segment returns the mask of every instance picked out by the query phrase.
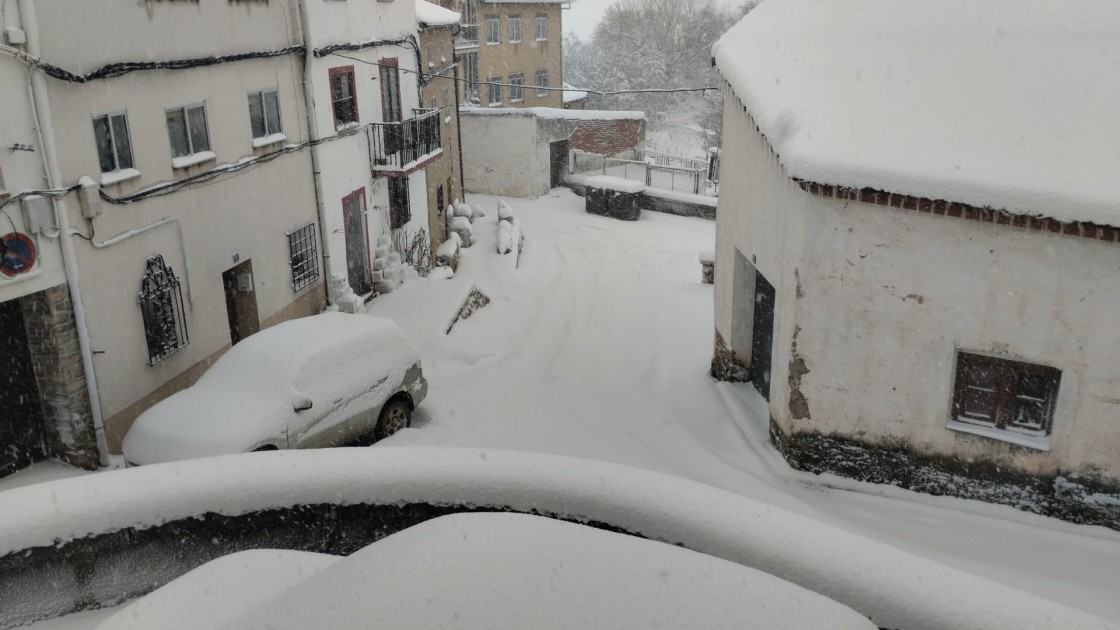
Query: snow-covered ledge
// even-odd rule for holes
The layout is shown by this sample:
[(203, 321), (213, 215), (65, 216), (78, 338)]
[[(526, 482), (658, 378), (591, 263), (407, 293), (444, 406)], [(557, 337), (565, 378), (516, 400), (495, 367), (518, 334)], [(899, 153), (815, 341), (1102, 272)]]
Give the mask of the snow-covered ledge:
[(1041, 451), (1049, 451), (1051, 447), (1051, 435), (1029, 435), (995, 427), (969, 423), (956, 420), (949, 420), (947, 428), (954, 431), (971, 434), (1001, 441)]
[(284, 142), (288, 139), (286, 135), (282, 133), (277, 133), (266, 136), (254, 138), (252, 142), (254, 148), (262, 148), (267, 147)]
[(173, 169), (183, 169), (216, 159), (216, 154), (211, 151), (202, 151), (190, 155), (174, 158), (172, 163)]
[(465, 506), (551, 514), (582, 521), (593, 521), (752, 567), (827, 596), (866, 615), (879, 626), (912, 630), (974, 628), (1019, 630), (1027, 628), (1078, 629), (1117, 627), (1098, 617), (770, 505), (692, 481), (631, 467), (561, 456), (492, 450), (402, 447), (252, 453), (119, 470), (0, 492), (0, 561), (23, 558), (79, 539), (133, 528), (142, 531), (211, 514), (234, 516), (308, 505), (402, 505)]
[(101, 174), (100, 184), (102, 187), (115, 185), (141, 177), (141, 172), (134, 168), (128, 168)]

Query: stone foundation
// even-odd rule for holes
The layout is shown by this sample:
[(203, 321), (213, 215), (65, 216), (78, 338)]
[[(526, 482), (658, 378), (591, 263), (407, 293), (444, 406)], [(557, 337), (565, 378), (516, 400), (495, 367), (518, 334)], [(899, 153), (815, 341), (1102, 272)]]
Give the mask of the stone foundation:
[(72, 305), (68, 285), (64, 284), (24, 297), (21, 302), (27, 338), (44, 420), (45, 454), (82, 468), (95, 469), (100, 463), (97, 440)]
[(1050, 476), (1037, 476), (1009, 469), (994, 461), (961, 461), (950, 457), (921, 454), (903, 441), (875, 444), (851, 438), (814, 432), (785, 434), (771, 418), (769, 439), (793, 468), (818, 474), (826, 472), (863, 481), (890, 485), (938, 496), (952, 496), (1012, 506), (1021, 510), (1080, 524), (1099, 525), (1120, 531), (1120, 481), (1105, 479), (1092, 474), (1063, 472)]
[(716, 380), (731, 382), (748, 382), (750, 377), (749, 366), (740, 359), (727, 345), (719, 331), (716, 330), (713, 355), (710, 373)]

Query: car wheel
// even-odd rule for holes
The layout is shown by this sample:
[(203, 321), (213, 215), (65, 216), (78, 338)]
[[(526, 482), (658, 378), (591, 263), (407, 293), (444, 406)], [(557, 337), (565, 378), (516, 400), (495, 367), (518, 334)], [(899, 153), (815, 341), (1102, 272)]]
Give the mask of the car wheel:
[(406, 401), (399, 399), (391, 401), (384, 406), (380, 414), (377, 426), (375, 432), (377, 439), (383, 439), (392, 435), (401, 430), (410, 426), (411, 422), (411, 411), (410, 406)]

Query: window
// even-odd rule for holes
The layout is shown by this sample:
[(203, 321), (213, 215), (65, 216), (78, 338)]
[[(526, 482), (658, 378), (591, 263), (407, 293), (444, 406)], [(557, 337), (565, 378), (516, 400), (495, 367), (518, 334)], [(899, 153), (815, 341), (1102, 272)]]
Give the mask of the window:
[(524, 80), (524, 75), (520, 74), (510, 75), (509, 81), (510, 85), (510, 98), (511, 102), (519, 102), (524, 100), (524, 92), (523, 88)]
[(500, 21), (498, 16), (487, 16), (485, 19), (488, 45), (496, 45), (501, 43)]
[(180, 282), (171, 267), (167, 266), (161, 254), (148, 258), (138, 299), (141, 308), (149, 358), (149, 365), (153, 365), (172, 354), (189, 343), (182, 301)]
[(250, 119), (253, 139), (263, 138), (282, 133), (281, 118), (279, 108), (278, 91), (275, 89), (251, 93), (248, 95)]
[(1041, 436), (1050, 434), (1061, 373), (1059, 369), (1017, 361), (959, 352), (957, 360), (953, 412), (953, 418), (957, 421), (1026, 435)]
[(436, 203), (437, 215), (442, 215), (446, 207), (444, 187), (442, 183), (437, 187), (436, 196)]
[(535, 74), (535, 82), (537, 89), (535, 94), (539, 97), (549, 96), (549, 74), (548, 70), (538, 70)]
[(102, 174), (133, 168), (134, 164), (126, 115), (122, 113), (94, 117), (93, 124), (100, 166)]
[(359, 122), (358, 108), (356, 95), (354, 69), (353, 65), (344, 67), (329, 69), (330, 86), (333, 112), (336, 129)]
[(508, 16), (509, 36), (509, 43), (520, 43), (522, 40), (522, 18), (518, 15)]
[(166, 119), (170, 138), (173, 158), (180, 158), (211, 151), (208, 133), (205, 106), (200, 104), (173, 109), (166, 111)]
[(536, 15), (534, 19), (534, 23), (535, 41), (546, 41), (548, 34), (548, 19), (547, 15)]
[(295, 231), (288, 233), (290, 262), (292, 274), (292, 289), (297, 292), (312, 283), (320, 277), (315, 228), (315, 223), (311, 223)]
[(405, 226), (411, 219), (408, 185), (408, 179), (403, 177), (401, 178), (392, 178), (388, 179), (389, 187), (390, 223), (391, 229), (397, 229)]
[(491, 106), (502, 105), (502, 77), (490, 77), (488, 80), (488, 104)]

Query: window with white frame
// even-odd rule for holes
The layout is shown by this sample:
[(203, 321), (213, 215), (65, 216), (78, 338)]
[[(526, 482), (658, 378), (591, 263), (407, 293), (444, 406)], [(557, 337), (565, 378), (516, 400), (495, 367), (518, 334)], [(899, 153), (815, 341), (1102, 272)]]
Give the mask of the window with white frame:
[(282, 133), (282, 126), (279, 105), (278, 90), (272, 89), (248, 94), (249, 110), (252, 133), (254, 139), (264, 138)]
[(536, 95), (539, 97), (549, 96), (549, 70), (539, 70), (535, 72)]
[(318, 258), (315, 223), (311, 223), (303, 227), (287, 234), (289, 243), (290, 265), (292, 276), (292, 289), (297, 292), (313, 283), (320, 275)]
[(487, 16), (485, 19), (487, 38), (487, 45), (497, 45), (501, 43), (501, 39), (500, 20), (498, 16)]
[(134, 167), (129, 131), (126, 114), (122, 112), (94, 117), (93, 125), (101, 172), (107, 173), (130, 169)]
[(534, 18), (535, 41), (547, 41), (548, 37), (548, 19), (547, 15), (536, 15)]
[(199, 104), (166, 110), (166, 119), (171, 145), (173, 158), (180, 158), (210, 151), (210, 147), (205, 108), (204, 104)]
[(507, 20), (509, 28), (509, 43), (520, 43), (522, 40), (522, 19), (520, 15), (510, 15)]
[(519, 102), (524, 100), (524, 92), (523, 88), (524, 82), (524, 74), (514, 74), (509, 76), (510, 90), (510, 98), (511, 102)]
[(502, 77), (491, 77), (487, 79), (488, 87), (488, 104), (491, 106), (501, 105), (503, 96), (502, 83)]

